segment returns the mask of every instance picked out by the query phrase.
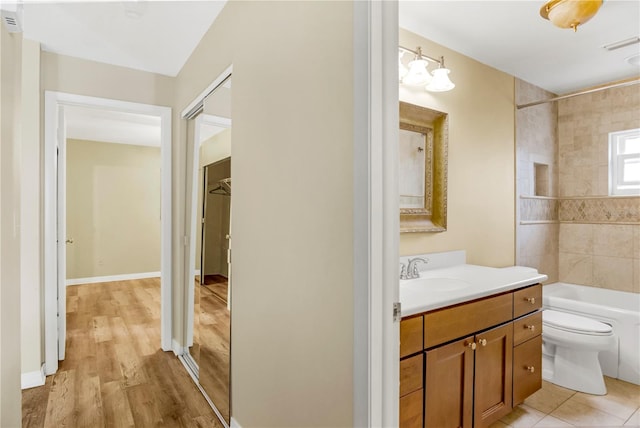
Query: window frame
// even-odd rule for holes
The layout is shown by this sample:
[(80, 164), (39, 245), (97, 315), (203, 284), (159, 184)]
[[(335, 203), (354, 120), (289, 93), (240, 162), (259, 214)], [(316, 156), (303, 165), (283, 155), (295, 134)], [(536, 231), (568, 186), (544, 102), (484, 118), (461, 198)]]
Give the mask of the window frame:
[(640, 158), (640, 154), (622, 154), (618, 152), (619, 143), (629, 139), (640, 138), (640, 128), (626, 130), (613, 132), (609, 133), (609, 160), (608, 164), (609, 170), (609, 196), (623, 196), (636, 195), (640, 196), (640, 181), (624, 182), (624, 169), (625, 161), (629, 159)]

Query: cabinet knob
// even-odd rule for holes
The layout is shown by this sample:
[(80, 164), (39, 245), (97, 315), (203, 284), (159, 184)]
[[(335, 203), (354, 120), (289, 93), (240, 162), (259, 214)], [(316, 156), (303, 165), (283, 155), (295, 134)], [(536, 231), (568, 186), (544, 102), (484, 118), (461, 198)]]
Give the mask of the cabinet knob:
[(530, 298), (525, 298), (526, 301), (531, 304), (535, 304), (535, 297), (528, 297)]
[(470, 350), (476, 350), (477, 344), (474, 342), (470, 342), (472, 343), (467, 343), (466, 346), (470, 348), (472, 349)]
[(534, 330), (535, 332), (535, 325), (526, 325), (525, 323), (524, 328), (529, 330), (533, 332)]
[(487, 340), (485, 339), (480, 339), (479, 342), (483, 347), (487, 345)]
[(533, 373), (535, 372), (535, 367), (533, 366), (527, 366), (526, 369), (528, 372)]

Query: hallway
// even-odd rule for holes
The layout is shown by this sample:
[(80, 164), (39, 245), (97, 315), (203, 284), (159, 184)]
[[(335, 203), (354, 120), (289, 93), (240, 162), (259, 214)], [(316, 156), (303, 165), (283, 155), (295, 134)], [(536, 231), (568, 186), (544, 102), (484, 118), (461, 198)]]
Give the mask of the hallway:
[(170, 427), (221, 427), (213, 412), (175, 355), (160, 350), (160, 278), (146, 279), (71, 286), (67, 287), (67, 342), (66, 359), (62, 361), (56, 374), (48, 377), (44, 386), (22, 391), (22, 427), (145, 427), (155, 426)]

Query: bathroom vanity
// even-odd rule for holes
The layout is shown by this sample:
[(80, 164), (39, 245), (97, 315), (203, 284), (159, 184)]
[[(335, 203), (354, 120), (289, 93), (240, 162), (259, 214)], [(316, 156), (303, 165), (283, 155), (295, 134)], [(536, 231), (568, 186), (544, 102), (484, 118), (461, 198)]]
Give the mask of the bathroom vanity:
[(541, 315), (542, 289), (540, 282), (547, 278), (534, 269), (518, 267), (499, 269), (464, 264), (456, 266), (422, 272), (419, 279), (400, 282), (402, 317), (400, 331), (400, 427), (485, 427), (500, 419), (541, 387), (542, 319)]

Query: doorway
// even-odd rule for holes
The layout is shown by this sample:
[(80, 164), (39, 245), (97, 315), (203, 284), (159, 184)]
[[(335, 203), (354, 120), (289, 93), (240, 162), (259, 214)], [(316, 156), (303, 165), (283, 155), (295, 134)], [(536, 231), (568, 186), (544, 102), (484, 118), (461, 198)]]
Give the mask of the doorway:
[(161, 200), (159, 209), (161, 234), (160, 257), (161, 306), (160, 325), (161, 348), (165, 351), (172, 349), (171, 332), (171, 108), (165, 107), (47, 91), (45, 95), (45, 138), (44, 161), (44, 238), (45, 300), (45, 372), (48, 376), (58, 371), (58, 361), (65, 358), (66, 326), (66, 257), (67, 253), (66, 214), (66, 116), (65, 109), (81, 107), (116, 112), (152, 116), (159, 119), (160, 126)]

